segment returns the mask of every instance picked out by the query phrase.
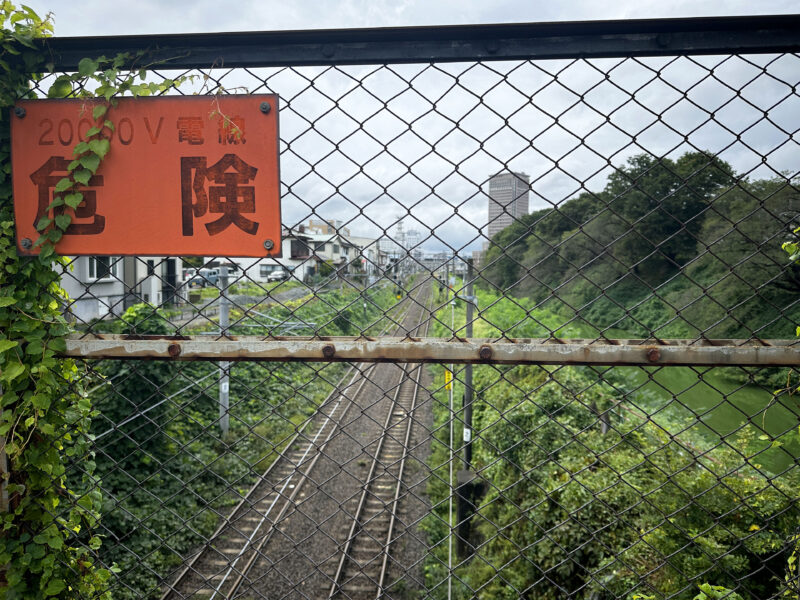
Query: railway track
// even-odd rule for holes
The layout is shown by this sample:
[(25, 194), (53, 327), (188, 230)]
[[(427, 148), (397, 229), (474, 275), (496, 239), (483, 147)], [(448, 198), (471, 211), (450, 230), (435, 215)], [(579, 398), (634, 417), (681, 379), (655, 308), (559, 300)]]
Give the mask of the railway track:
[[(276, 530), (292, 511), (315, 467), (361, 392), (379, 364), (360, 364), (352, 367), (316, 412), (287, 444), (281, 454), (251, 488), (211, 537), (209, 542), (188, 561), (162, 594), (161, 600), (192, 599), (220, 600), (239, 597), (253, 567), (264, 555), (265, 549)], [(407, 381), (401, 381), (397, 388), (379, 445), (381, 450), (373, 459), (373, 467), (364, 487), (364, 507), (359, 509), (363, 517), (371, 514), (377, 482), (371, 480), (377, 477), (402, 477), (403, 467), (399, 463), (390, 471), (377, 466), (376, 460), (388, 461), (395, 455), (400, 459), (403, 453), (401, 440), (397, 439), (400, 426), (406, 426), (409, 434), (411, 421), (407, 413), (413, 410), (413, 400), (409, 402)], [(421, 324), (429, 322), (422, 306), (420, 297), (430, 293), (431, 285), (419, 286), (416, 300), (409, 302), (402, 317), (398, 320), (410, 334), (419, 330)], [(346, 556), (348, 549), (362, 554), (359, 534), (365, 531), (362, 522), (348, 537), (342, 557)], [(390, 538), (395, 523), (392, 517), (387, 534)], [(384, 559), (382, 574), (386, 572), (388, 560)], [(406, 326), (410, 319), (418, 324), (413, 327)], [(416, 306), (422, 314), (412, 314)], [(398, 501), (396, 497), (394, 504), (395, 513)], [(421, 371), (417, 366), (417, 380)]]
[(390, 561), (390, 552), (398, 523), (398, 510), (402, 493), (406, 460), (408, 456), (423, 365), (417, 365), (411, 368), (405, 365), (373, 456), (372, 463), (356, 508), (346, 540), (341, 550), (339, 561), (328, 595), (330, 599), (347, 598), (353, 600), (383, 598)]

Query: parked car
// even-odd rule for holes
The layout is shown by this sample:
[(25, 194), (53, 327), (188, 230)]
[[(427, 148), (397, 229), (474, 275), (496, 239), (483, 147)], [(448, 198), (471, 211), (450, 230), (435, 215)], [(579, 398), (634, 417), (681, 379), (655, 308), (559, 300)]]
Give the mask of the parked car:
[(186, 285), (190, 288), (212, 286), (216, 286), (219, 281), (219, 273), (218, 269), (200, 269), (199, 271), (195, 271), (187, 281)]
[(288, 271), (281, 269), (277, 269), (279, 270), (275, 270), (268, 274), (267, 278), (267, 282), (283, 281), (288, 279), (290, 275)]

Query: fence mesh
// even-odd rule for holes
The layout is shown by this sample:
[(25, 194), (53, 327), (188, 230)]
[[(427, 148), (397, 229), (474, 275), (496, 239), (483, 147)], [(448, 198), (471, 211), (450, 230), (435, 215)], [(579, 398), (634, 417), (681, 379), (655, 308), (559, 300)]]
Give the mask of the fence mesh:
[[(95, 475), (86, 493), (101, 492), (104, 504), (98, 561), (117, 567), (109, 586), (115, 598), (692, 598), (797, 598), (799, 404), (795, 368), (448, 364), (219, 361), (85, 360), (74, 392), (87, 391), (98, 414), (93, 421)], [(800, 271), (781, 246), (794, 240), (800, 206), (797, 171), (800, 55), (780, 54), (267, 68), (212, 68), (187, 72), (150, 70), (148, 79), (196, 75), (176, 93), (278, 93), (284, 258), (82, 257), (70, 259), (61, 279), (70, 296), (64, 307), (78, 333), (274, 338), (278, 336), (427, 337), (458, 344), (461, 338), (607, 341), (617, 339), (737, 340), (731, 345), (793, 338), (800, 316)], [(58, 73), (38, 83), (44, 94)], [(71, 465), (76, 482), (85, 465)]]

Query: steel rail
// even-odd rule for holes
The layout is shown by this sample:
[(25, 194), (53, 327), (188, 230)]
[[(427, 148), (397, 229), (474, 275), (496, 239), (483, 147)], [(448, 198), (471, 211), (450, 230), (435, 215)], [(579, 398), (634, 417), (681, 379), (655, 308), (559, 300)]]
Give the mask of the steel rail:
[[(228, 518), (224, 519), (202, 548), (183, 569), (166, 591), (161, 595), (161, 600), (165, 600), (175, 593), (178, 586), (203, 554), (205, 550), (224, 530), (234, 519), (236, 515), (278, 464), (285, 459), (288, 452), (294, 445), (297, 440), (311, 424), (318, 412), (307, 419), (281, 450), (279, 454), (270, 464), (267, 468), (229, 514)], [(351, 366), (343, 375), (328, 397), (321, 403), (320, 408), (326, 405), (337, 395), (342, 396), (352, 386), (357, 374), (352, 372), (355, 366)], [(351, 381), (342, 388), (339, 384), (352, 374)]]
[[(357, 531), (371, 485), (374, 481), (384, 444), (388, 434), (393, 414), (397, 407), (403, 383), (409, 379), (409, 374), (406, 370), (407, 365), (403, 365), (401, 373), (374, 452), (369, 472), (364, 482), (357, 506), (352, 518), (351, 525), (345, 543), (340, 552), (340, 556), (328, 595), (329, 600), (335, 598), (342, 590), (343, 585), (340, 581), (354, 542), (360, 531)], [(414, 385), (412, 408), (407, 411), (408, 424), (405, 437), (404, 453), (400, 463), (400, 471), (394, 498), (398, 497), (402, 479), (403, 468), (407, 455), (407, 446), (413, 420), (410, 415), (416, 401), (422, 369), (422, 364), (416, 368), (417, 373)], [(382, 585), (388, 565), (388, 556), (389, 548), (386, 544), (382, 551), (383, 557), (378, 589), (378, 596), (380, 596)], [(388, 536), (391, 538), (397, 502), (393, 502)], [(429, 326), (430, 318), (419, 323), (415, 330)], [(430, 307), (426, 306), (423, 311), (430, 311)]]
[(377, 590), (376, 599), (381, 598), (384, 590), (384, 584), (389, 564), (389, 557), (394, 529), (396, 521), (403, 481), (406, 461), (408, 457), (415, 411), (419, 393), (422, 370), (421, 364), (417, 371), (411, 405), (406, 415), (408, 421), (403, 444), (403, 454), (399, 466), (399, 470), (395, 492), (390, 511), (390, 520), (385, 541), (383, 545), (382, 555), (383, 555)]
[[(329, 432), (324, 442), (317, 450), (307, 469), (286, 499), (272, 524), (260, 539), (257, 546), (242, 570), (238, 574), (231, 588), (226, 594), (230, 598), (235, 594), (241, 585), (246, 575), (258, 559), (263, 548), (272, 536), (275, 524), (283, 518), (289, 509), (294, 507), (294, 500), (309, 477), (311, 472), (338, 428), (344, 420), (347, 413), (353, 404), (352, 400), (347, 405), (344, 412)], [(263, 514), (261, 520), (248, 541), (251, 541), (256, 532), (267, 518), (272, 508), (279, 498), (283, 498), (283, 493), (289, 481), (297, 472), (293, 472), (290, 479), (286, 481), (267, 512)], [(369, 379), (364, 372), (361, 384), (352, 398), (357, 397)], [(401, 325), (409, 315), (413, 304), (409, 303), (400, 321)], [(217, 587), (218, 592), (222, 584), (232, 571), (239, 556), (229, 568), (223, 580)], [(302, 463), (313, 445), (313, 440), (308, 446), (302, 458), (298, 461), (298, 465)], [(375, 367), (373, 363), (367, 371), (370, 372)], [(322, 431), (329, 418), (321, 427), (318, 433)], [(243, 548), (239, 555), (240, 556), (245, 552), (247, 548)], [(213, 600), (216, 596), (216, 592), (208, 599)], [(331, 416), (335, 413), (337, 406), (331, 413)]]
[(393, 398), (385, 419), (371, 463), (369, 472), (364, 482), (357, 506), (351, 521), (351, 525), (344, 545), (340, 552), (340, 556), (328, 596), (329, 600), (333, 598), (339, 593), (341, 588), (339, 581), (343, 573), (354, 540), (356, 536), (360, 518), (369, 492), (369, 487), (375, 473), (386, 436), (391, 420), (392, 414), (395, 409), (402, 385), (408, 375), (404, 371), (400, 374)]
[[(160, 600), (165, 600), (177, 592), (176, 590), (212, 542), (219, 537), (230, 523), (234, 521), (237, 514), (278, 464), (285, 460), (288, 453), (318, 415), (316, 411), (301, 425), (295, 434), (285, 445), (279, 454), (250, 488), (247, 493), (237, 504), (229, 514), (228, 518), (223, 520), (200, 551), (196, 553), (162, 595)], [(341, 398), (354, 383), (359, 374), (364, 378), (355, 394), (357, 395), (367, 380), (366, 373), (372, 371), (376, 365), (372, 364), (362, 374), (361, 369), (367, 363), (361, 363), (349, 367), (326, 399), (320, 404), (320, 408), (326, 406), (338, 394)], [(253, 565), (248, 562), (248, 567), (242, 571), (235, 588), (230, 591), (231, 595), (240, 584), (242, 575)], [(402, 313), (401, 322), (405, 320), (413, 305), (409, 304)], [(350, 381), (343, 389), (341, 383), (352, 374)], [(381, 333), (390, 327), (391, 322), (384, 327)], [(387, 314), (400, 306), (396, 304)], [(259, 527), (266, 517), (264, 515)], [(294, 477), (294, 471), (289, 477)], [(336, 406), (330, 414), (335, 412)], [(323, 430), (324, 424), (319, 429)], [(303, 462), (298, 461), (298, 466)]]
[[(390, 521), (382, 553), (383, 555), (377, 590), (376, 599), (380, 599), (383, 593), (385, 580), (389, 565), (389, 556), (392, 540), (404, 477), (405, 466), (409, 451), (417, 401), (419, 394), (422, 366), (418, 368), (410, 409), (407, 413), (407, 426), (403, 444), (403, 453), (400, 464), (395, 492), (390, 513)], [(429, 318), (424, 323), (426, 335), (429, 331), (431, 319)]]
[[(314, 438), (308, 443), (302, 456), (298, 461), (298, 467), (303, 464), (321, 434), (332, 420), (335, 424), (330, 428), (324, 441), (316, 450), (313, 457), (305, 471), (300, 476), (298, 481), (292, 486), (289, 485), (299, 473), (299, 469), (292, 472), (291, 476), (286, 479), (267, 510), (262, 514), (259, 522), (217, 586), (209, 600), (214, 600), (235, 568), (238, 561), (250, 547), (261, 527), (267, 520), (279, 499), (285, 499), (279, 511), (257, 544), (252, 554), (242, 569), (238, 573), (226, 595), (229, 599), (235, 594), (247, 573), (249, 572), (277, 522), (283, 518), (290, 506), (293, 506), (295, 498), (309, 477), (311, 472), (337, 430), (337, 425), (343, 421), (353, 403), (347, 403), (337, 423), (332, 419), (344, 398), (343, 394), (321, 426)], [(369, 379), (363, 376), (354, 396), (359, 394)], [(283, 495), (287, 487), (292, 490), (287, 498)]]

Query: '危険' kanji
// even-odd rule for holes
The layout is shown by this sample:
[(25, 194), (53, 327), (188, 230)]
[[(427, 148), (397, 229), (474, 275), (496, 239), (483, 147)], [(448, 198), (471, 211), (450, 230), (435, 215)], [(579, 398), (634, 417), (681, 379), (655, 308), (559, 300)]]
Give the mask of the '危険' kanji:
[[(184, 236), (193, 236), (193, 219), (207, 214), (221, 214), (220, 218), (204, 225), (210, 235), (219, 234), (232, 224), (248, 234), (255, 235), (260, 225), (242, 215), (255, 213), (255, 188), (251, 185), (245, 185), (255, 178), (258, 169), (249, 165), (234, 154), (226, 154), (215, 164), (208, 166), (206, 157), (181, 157), (181, 168), (182, 231)], [(217, 185), (210, 185), (207, 192), (205, 185), (209, 182)]]

